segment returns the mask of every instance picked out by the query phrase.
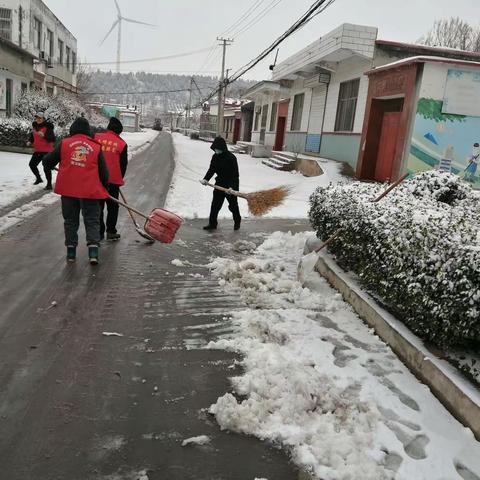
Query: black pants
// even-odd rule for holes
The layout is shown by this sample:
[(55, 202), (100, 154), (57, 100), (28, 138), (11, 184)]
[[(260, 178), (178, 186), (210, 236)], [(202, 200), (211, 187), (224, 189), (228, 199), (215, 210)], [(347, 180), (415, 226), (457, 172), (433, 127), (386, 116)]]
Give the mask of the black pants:
[[(29, 167), (38, 180), (42, 178), (38, 169), (38, 166), (41, 162), (43, 165), (43, 159), (46, 155), (46, 152), (34, 152), (29, 163)], [(52, 184), (52, 171), (44, 166), (43, 167), (48, 186)]]
[(222, 207), (225, 200), (226, 199), (228, 203), (228, 209), (232, 212), (234, 221), (237, 224), (241, 222), (241, 218), (238, 205), (238, 200), (236, 196), (227, 194), (218, 190), (214, 190), (213, 195), (209, 220), (209, 225), (216, 227), (218, 222), (217, 218), (218, 214)]
[[(100, 234), (103, 239), (106, 230), (107, 233), (117, 233), (116, 225), (118, 219), (119, 205), (115, 202), (111, 200), (107, 199), (101, 201), (100, 221)], [(119, 191), (120, 187), (119, 185), (109, 184), (108, 189), (109, 195), (115, 198), (119, 199)], [(106, 203), (107, 210), (106, 225), (104, 219), (104, 209)]]
[(80, 217), (80, 211), (82, 212), (86, 233), (86, 237), (87, 245), (97, 245), (100, 241), (100, 223), (99, 219), (100, 213), (100, 201), (93, 199), (83, 199), (61, 196), (62, 208), (62, 214), (64, 219), (65, 241), (66, 246), (78, 246), (78, 232)]

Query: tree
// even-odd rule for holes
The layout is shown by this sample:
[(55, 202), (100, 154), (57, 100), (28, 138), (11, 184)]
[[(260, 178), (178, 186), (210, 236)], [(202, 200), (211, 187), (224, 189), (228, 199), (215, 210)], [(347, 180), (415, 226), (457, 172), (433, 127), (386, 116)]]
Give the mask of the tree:
[(452, 17), (435, 21), (431, 30), (424, 36), (419, 39), (419, 43), (429, 46), (443, 47), (463, 50), (467, 51), (480, 52), (480, 27), (475, 27), (458, 17)]

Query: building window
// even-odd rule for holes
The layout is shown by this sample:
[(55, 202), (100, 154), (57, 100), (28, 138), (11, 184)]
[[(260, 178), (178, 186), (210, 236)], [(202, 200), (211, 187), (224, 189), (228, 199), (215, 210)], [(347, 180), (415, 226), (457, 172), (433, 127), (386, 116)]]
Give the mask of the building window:
[(34, 47), (40, 50), (41, 50), (42, 42), (41, 43), (42, 35), (42, 24), (38, 18), (34, 17), (34, 29), (33, 27), (34, 33)]
[(298, 94), (294, 96), (293, 109), (292, 115), (291, 126), (290, 131), (299, 131), (301, 128), (302, 119), (305, 94), (303, 92), (302, 94)]
[(77, 60), (76, 56), (76, 52), (73, 52), (72, 50), (72, 73), (75, 74), (76, 72), (76, 64)]
[(13, 95), (13, 81), (10, 79), (6, 79), (6, 117), (11, 117), (12, 113)]
[(48, 51), (49, 59), (53, 60), (54, 56), (54, 35), (52, 31), (48, 30), (47, 31)]
[(23, 10), (22, 6), (19, 6), (18, 15), (18, 21), (19, 41), (19, 46), (22, 47), (23, 39)]
[(269, 106), (268, 104), (263, 106), (262, 110), (261, 125), (261, 129), (265, 129), (267, 124), (268, 112)]
[(21, 84), (21, 90), (22, 94), (26, 93), (28, 90), (28, 84), (23, 82)]
[(0, 8), (0, 37), (4, 38), (10, 41), (12, 40), (12, 10), (5, 8)]
[(353, 131), (356, 109), (359, 87), (360, 79), (356, 79), (350, 81), (344, 82), (340, 84), (339, 97), (338, 101), (335, 125), (335, 131), (345, 131), (349, 132)]
[(278, 103), (274, 102), (276, 103), (272, 103), (272, 108), (271, 112), (270, 125), (269, 131), (275, 131), (276, 125), (277, 116), (278, 110)]
[(259, 130), (259, 123), (261, 114), (261, 110), (256, 110), (255, 115), (255, 117), (254, 130), (257, 131)]
[(64, 57), (64, 43), (59, 38), (58, 43), (58, 61), (59, 65), (63, 65)]
[(70, 69), (70, 53), (71, 51), (69, 47), (67, 45), (66, 50), (66, 65), (67, 69)]

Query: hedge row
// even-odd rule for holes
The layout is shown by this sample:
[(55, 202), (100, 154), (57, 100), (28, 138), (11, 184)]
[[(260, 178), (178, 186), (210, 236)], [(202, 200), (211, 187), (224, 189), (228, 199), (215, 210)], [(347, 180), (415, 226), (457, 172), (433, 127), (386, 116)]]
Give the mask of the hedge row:
[(382, 190), (382, 186), (357, 182), (317, 189), (311, 197), (310, 221), (320, 239), (325, 239), (340, 227), (343, 233), (330, 247), (342, 268), (357, 273), (364, 287), (383, 302), (391, 312), (404, 322), (410, 329), (427, 341), (440, 346), (480, 342), (480, 194), (454, 175), (432, 171), (420, 174), (403, 184), (378, 203), (371, 202)]

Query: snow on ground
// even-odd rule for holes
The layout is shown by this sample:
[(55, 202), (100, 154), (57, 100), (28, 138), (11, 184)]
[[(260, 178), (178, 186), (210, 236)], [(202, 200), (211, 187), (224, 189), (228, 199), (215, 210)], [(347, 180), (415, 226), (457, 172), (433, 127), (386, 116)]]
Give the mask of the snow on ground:
[(210, 443), (211, 441), (210, 437), (205, 435), (200, 435), (202, 436), (193, 437), (183, 440), (182, 444), (182, 448), (183, 447), (191, 445), (206, 445)]
[[(41, 164), (39, 167), (44, 183), (39, 185), (33, 185), (34, 178), (28, 166), (31, 155), (4, 152), (0, 152), (0, 209), (6, 207), (10, 204), (43, 189), (45, 185), (45, 180)], [(27, 218), (37, 213), (42, 209), (54, 203), (60, 197), (51, 193), (47, 193), (39, 199), (23, 205), (0, 218), (0, 234)], [(152, 130), (143, 130), (142, 132), (121, 134), (130, 149), (130, 155), (140, 153), (143, 149), (147, 148), (159, 132)], [(54, 171), (54, 182), (56, 173)]]
[(455, 420), (426, 387), (416, 379), (385, 344), (359, 318), (334, 290), (316, 273), (309, 274), (305, 288), (296, 280), (296, 266), (308, 235), (275, 232), (258, 249), (243, 261), (221, 258), (214, 259), (209, 268), (229, 292), (241, 295), (248, 308), (232, 314), (233, 331), (208, 345), (209, 349), (224, 349), (242, 354), (244, 374), (231, 379), (235, 395), (228, 393), (221, 397), (210, 408), (221, 428), (258, 437), (281, 445), (290, 452), (295, 463), (313, 473), (316, 478), (324, 480), (378, 480), (385, 479), (408, 480), (474, 480), (480, 478), (480, 443), (475, 440), (471, 431)]
[[(240, 175), (240, 191), (249, 192), (266, 189), (282, 185), (288, 185), (292, 187), (292, 192), (285, 204), (269, 212), (265, 217), (280, 218), (306, 218), (309, 207), (308, 202), (309, 197), (317, 187), (339, 182), (343, 177), (339, 174), (340, 164), (334, 161), (322, 160), (320, 164), (325, 173), (321, 176), (308, 178), (298, 173), (294, 174), (275, 170), (262, 164), (261, 159), (242, 154), (236, 154), (238, 160)], [(175, 159), (176, 163), (172, 186), (167, 199), (166, 208), (185, 218), (208, 218), (212, 196), (212, 188), (202, 186), (199, 182), (204, 176), (208, 169), (213, 152), (209, 149), (210, 143), (197, 140), (192, 140), (182, 134), (174, 133), (173, 136), (176, 153)], [(249, 217), (246, 200), (239, 199), (240, 209), (243, 217)], [(232, 218), (226, 204), (220, 212), (219, 218)]]
[(32, 155), (6, 152), (0, 152), (0, 209), (24, 196), (27, 196), (45, 187), (45, 177), (40, 163), (39, 169), (44, 182), (39, 185), (32, 185), (35, 179), (28, 165)]

